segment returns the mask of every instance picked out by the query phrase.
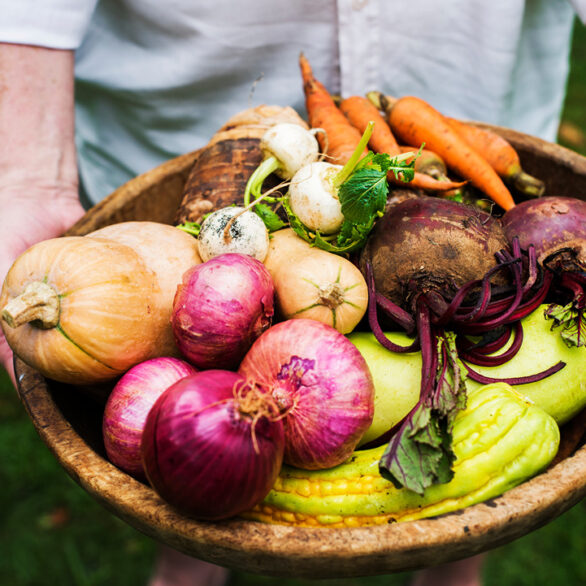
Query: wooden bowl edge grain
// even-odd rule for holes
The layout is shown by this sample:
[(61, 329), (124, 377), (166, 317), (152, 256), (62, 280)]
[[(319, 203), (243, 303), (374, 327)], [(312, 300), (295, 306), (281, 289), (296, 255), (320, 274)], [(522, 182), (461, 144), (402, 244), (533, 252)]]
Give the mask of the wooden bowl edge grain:
[[(266, 575), (314, 578), (363, 576), (406, 571), (463, 558), (508, 543), (549, 522), (586, 497), (586, 445), (548, 470), (498, 498), (440, 517), (376, 527), (349, 529), (311, 529), (262, 524), (237, 519), (219, 523), (196, 522), (178, 514), (146, 486), (123, 473), (90, 447), (63, 415), (53, 398), (47, 380), (17, 358), (15, 362), (20, 397), (39, 434), (68, 474), (93, 497), (136, 529), (187, 554), (228, 567)], [(87, 213), (67, 234), (81, 235), (116, 221), (155, 219), (170, 224), (181, 198), (181, 188), (197, 155), (193, 152), (171, 160), (124, 185)], [(517, 148), (527, 171), (537, 174), (545, 159), (551, 168), (576, 179), (571, 186), (560, 180), (556, 194), (586, 198), (586, 158), (564, 148), (508, 129), (493, 127)]]

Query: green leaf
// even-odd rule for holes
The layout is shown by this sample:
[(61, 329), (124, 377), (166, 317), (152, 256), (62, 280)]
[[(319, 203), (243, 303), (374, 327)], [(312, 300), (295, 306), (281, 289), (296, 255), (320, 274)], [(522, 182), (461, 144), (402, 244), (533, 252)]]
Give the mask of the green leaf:
[(547, 319), (553, 319), (552, 330), (560, 327), (560, 334), (565, 344), (569, 347), (574, 347), (586, 346), (586, 313), (579, 305), (580, 300), (576, 299), (564, 306), (556, 304), (550, 304), (546, 309), (544, 313)]
[(359, 163), (352, 174), (339, 188), (338, 195), (341, 205), (343, 214), (347, 220), (357, 223), (366, 224), (377, 214), (384, 210), (388, 193), (388, 185), (387, 176), (390, 171), (407, 183), (414, 178), (414, 164), (418, 154), (408, 163), (399, 156), (392, 158), (387, 154), (381, 153), (376, 154), (369, 152)]
[(201, 229), (201, 224), (194, 222), (185, 222), (176, 226), (176, 227), (181, 230), (196, 237), (198, 236)]
[(288, 224), (282, 220), (276, 212), (269, 206), (263, 203), (258, 203), (254, 208), (256, 213), (260, 216), (269, 232), (272, 232), (283, 228), (287, 226)]
[(437, 352), (438, 362), (434, 384), (429, 387), (414, 408), (408, 415), (398, 431), (391, 439), (379, 463), (379, 472), (397, 487), (403, 487), (423, 495), (426, 488), (435, 484), (449, 482), (453, 476), (452, 464), (455, 458), (452, 447), (452, 431), (453, 421), (457, 412), (465, 407), (466, 401), (464, 370), (457, 356), (455, 337), (452, 333), (447, 333), (438, 338)]
[(289, 204), (288, 198), (284, 198), (282, 202), (283, 207), (287, 215), (289, 223), (290, 228), (299, 236), (306, 241), (313, 245), (315, 240), (315, 233), (305, 226), (294, 213), (291, 208)]
[(307, 228), (292, 211), (286, 197), (282, 202), (288, 217), (290, 227), (302, 238), (313, 245), (324, 250), (338, 254), (345, 254), (360, 249), (364, 244), (377, 219), (383, 214), (389, 190), (387, 176), (390, 169), (400, 169), (409, 177), (415, 162), (407, 163), (399, 157), (392, 158), (387, 154), (370, 152), (358, 162), (349, 178), (340, 185), (338, 192), (342, 213), (345, 219), (338, 233), (333, 236), (320, 234)]
[(372, 167), (363, 167), (354, 172), (346, 182), (341, 185), (338, 195), (344, 217), (351, 222), (366, 224), (378, 212), (384, 209), (388, 192), (387, 171)]
[[(398, 165), (394, 164), (390, 166), (389, 170), (393, 172), (396, 178), (406, 183), (407, 183), (413, 180), (415, 172), (414, 166), (409, 165)], [(412, 164), (414, 165), (414, 160)]]

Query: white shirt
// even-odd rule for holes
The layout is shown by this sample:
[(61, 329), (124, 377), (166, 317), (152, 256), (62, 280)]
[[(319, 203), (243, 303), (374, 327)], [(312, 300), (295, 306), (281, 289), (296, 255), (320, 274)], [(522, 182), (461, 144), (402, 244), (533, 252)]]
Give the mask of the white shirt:
[(314, 74), (333, 93), (349, 96), (377, 89), (396, 96), (411, 94), (423, 98), (446, 115), (502, 125), (554, 141), (565, 94), (574, 10), (586, 21), (586, 0), (434, 0), (216, 0), (198, 2), (189, 0), (0, 0), (0, 41), (76, 49), (76, 121), (80, 176), (92, 202), (98, 201), (122, 183), (172, 157), (201, 147), (230, 116), (247, 107), (265, 103), (292, 106), (306, 116), (297, 58), (302, 50), (313, 66)]

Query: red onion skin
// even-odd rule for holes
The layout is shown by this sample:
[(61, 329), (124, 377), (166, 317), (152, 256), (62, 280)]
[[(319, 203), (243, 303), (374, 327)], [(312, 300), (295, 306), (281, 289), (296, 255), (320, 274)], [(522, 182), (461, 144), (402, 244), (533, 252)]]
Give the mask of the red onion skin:
[(358, 350), (346, 337), (330, 326), (314, 320), (302, 318), (289, 320), (276, 324), (260, 336), (243, 359), (239, 371), (245, 378), (270, 391), (285, 415), (283, 420), (285, 431), (285, 463), (304, 469), (318, 469), (334, 467), (349, 458), (372, 421), (374, 410), (374, 384), (366, 362)]
[(577, 261), (581, 266), (583, 271), (586, 266), (586, 201), (575, 198), (556, 196), (546, 196), (541, 198), (521, 202), (503, 215), (502, 221), (507, 239), (511, 242), (514, 237), (518, 237), (521, 248), (526, 249), (532, 244), (535, 248), (538, 262), (542, 263), (548, 257), (565, 248), (575, 249)]
[(254, 447), (250, 417), (240, 413), (235, 404), (233, 390), (235, 386), (244, 384), (244, 379), (233, 371), (207, 370), (183, 379), (168, 389), (156, 402), (149, 414), (143, 434), (142, 449), (143, 462), (148, 479), (155, 491), (167, 502), (182, 513), (197, 519), (214, 521), (231, 517), (251, 508), (263, 499), (272, 487), (279, 473), (283, 461), (284, 437), (282, 421), (261, 417), (256, 422), (254, 432), (258, 446), (258, 453)]
[(142, 362), (128, 370), (117, 382), (109, 396), (104, 411), (102, 429), (105, 448), (109, 460), (115, 465), (136, 478), (142, 480), (146, 479), (142, 464), (140, 444), (143, 430), (148, 413), (156, 401), (165, 390), (179, 380), (197, 371), (193, 366), (182, 360), (172, 357), (159, 357)]
[(255, 339), (271, 325), (274, 309), (274, 286), (270, 274), (261, 262), (245, 254), (228, 253), (213, 258), (186, 271), (176, 293), (173, 306), (172, 325), (177, 346), (185, 358), (200, 369), (236, 369), (240, 361)]

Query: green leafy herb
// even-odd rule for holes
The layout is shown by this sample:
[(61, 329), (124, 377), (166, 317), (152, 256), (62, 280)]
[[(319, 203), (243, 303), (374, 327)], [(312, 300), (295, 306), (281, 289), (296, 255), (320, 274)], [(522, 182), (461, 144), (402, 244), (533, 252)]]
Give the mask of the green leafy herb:
[(306, 227), (292, 211), (286, 198), (282, 202), (292, 229), (302, 238), (313, 245), (324, 250), (338, 254), (346, 254), (359, 249), (363, 246), (377, 219), (383, 215), (389, 189), (387, 179), (389, 170), (399, 174), (404, 181), (410, 181), (414, 174), (414, 159), (408, 164), (406, 158), (413, 158), (410, 152), (407, 157), (400, 156), (393, 158), (386, 154), (375, 154), (371, 152), (358, 162), (352, 173), (339, 187), (338, 192), (342, 213), (345, 219), (338, 233), (326, 236)]
[(358, 169), (340, 188), (338, 194), (341, 204), (342, 212), (347, 221), (359, 224), (367, 224), (376, 213), (384, 209), (388, 192), (386, 173), (371, 167)]
[[(392, 158), (387, 154), (375, 154), (371, 152), (362, 159), (348, 179), (341, 185), (338, 194), (341, 204), (343, 214), (347, 220), (360, 224), (366, 224), (379, 212), (384, 210), (388, 193), (387, 174), (391, 171), (402, 180), (406, 182), (413, 180), (415, 158), (409, 164), (402, 158), (398, 157)], [(409, 152), (408, 159), (412, 156)]]

